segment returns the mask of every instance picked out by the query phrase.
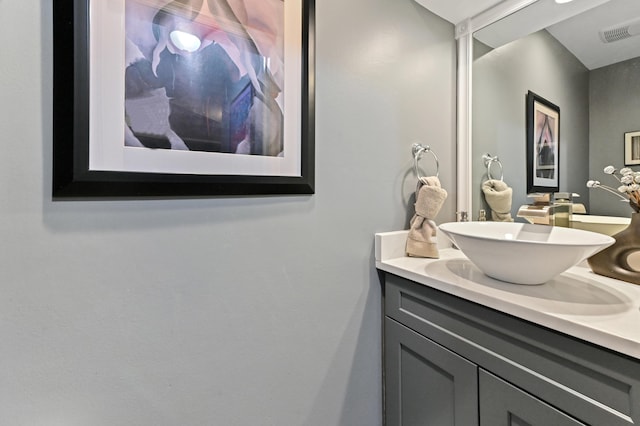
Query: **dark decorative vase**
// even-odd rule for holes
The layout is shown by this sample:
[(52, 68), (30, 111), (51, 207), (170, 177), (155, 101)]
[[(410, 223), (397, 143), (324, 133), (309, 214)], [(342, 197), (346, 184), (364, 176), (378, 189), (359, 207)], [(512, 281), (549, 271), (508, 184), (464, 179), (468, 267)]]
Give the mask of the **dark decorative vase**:
[(632, 213), (630, 225), (626, 228), (612, 237), (617, 241), (612, 245), (587, 259), (589, 265), (594, 273), (640, 285), (640, 270), (633, 269), (628, 260), (630, 255), (640, 251), (640, 213)]

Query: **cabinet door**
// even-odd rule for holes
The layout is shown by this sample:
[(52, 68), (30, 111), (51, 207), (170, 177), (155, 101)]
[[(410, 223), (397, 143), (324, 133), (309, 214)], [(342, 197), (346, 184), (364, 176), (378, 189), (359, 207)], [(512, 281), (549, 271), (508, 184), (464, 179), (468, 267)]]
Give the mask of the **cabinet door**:
[(477, 366), (463, 358), (391, 319), (385, 317), (385, 412), (386, 426), (471, 426), (478, 425), (478, 395)]
[(586, 425), (529, 394), (482, 369), (479, 369), (480, 399), (480, 425), (485, 426), (575, 426)]

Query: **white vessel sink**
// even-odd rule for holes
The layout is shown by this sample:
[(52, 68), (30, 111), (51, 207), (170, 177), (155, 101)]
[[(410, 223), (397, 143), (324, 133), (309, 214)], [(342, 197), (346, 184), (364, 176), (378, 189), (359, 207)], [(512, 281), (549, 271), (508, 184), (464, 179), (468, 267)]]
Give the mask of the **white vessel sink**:
[(511, 222), (454, 222), (441, 224), (439, 228), (480, 270), (490, 277), (511, 283), (532, 285), (545, 283), (554, 277), (615, 242), (612, 237), (594, 232), (568, 228)]

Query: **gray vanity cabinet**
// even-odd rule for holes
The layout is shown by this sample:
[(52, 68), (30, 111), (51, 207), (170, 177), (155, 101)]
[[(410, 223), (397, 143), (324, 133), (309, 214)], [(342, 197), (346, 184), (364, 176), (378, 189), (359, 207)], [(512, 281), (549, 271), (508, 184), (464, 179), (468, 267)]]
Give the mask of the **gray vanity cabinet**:
[(391, 319), (385, 318), (386, 339), (385, 358), (387, 374), (386, 387), (386, 425), (410, 425), (473, 426), (478, 425), (478, 378), (476, 365)]
[(611, 351), (388, 273), (384, 273), (384, 359), (385, 415), (386, 426), (460, 426), (489, 426), (640, 425), (640, 361)]

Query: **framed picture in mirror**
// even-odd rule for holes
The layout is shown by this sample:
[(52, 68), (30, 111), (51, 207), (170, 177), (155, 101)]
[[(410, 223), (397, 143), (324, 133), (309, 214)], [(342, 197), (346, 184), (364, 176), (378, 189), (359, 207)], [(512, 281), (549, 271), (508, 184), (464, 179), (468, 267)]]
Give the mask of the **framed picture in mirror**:
[(626, 166), (635, 165), (640, 165), (640, 131), (635, 131), (631, 132), (626, 132), (624, 136), (625, 156), (625, 160), (624, 162)]
[(554, 104), (533, 92), (529, 91), (526, 98), (527, 149), (526, 159), (527, 163), (527, 193), (550, 193), (559, 191), (559, 178), (560, 172), (559, 168), (560, 118), (560, 108)]

